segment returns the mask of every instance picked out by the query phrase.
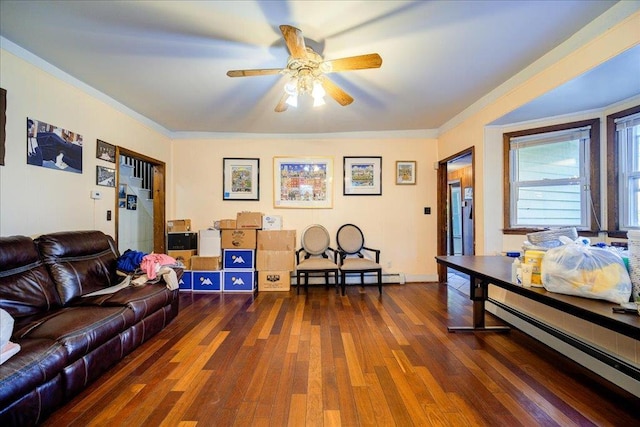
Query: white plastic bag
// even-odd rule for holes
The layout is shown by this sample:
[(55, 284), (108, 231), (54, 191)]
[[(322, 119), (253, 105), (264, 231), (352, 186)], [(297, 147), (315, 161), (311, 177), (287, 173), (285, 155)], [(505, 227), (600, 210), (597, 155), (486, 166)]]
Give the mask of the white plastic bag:
[(588, 239), (577, 239), (577, 240), (556, 248), (549, 249), (543, 258), (541, 268), (541, 275), (544, 288), (551, 292), (604, 300), (620, 304), (630, 301), (632, 289), (631, 281), (622, 257), (617, 253), (609, 249), (590, 246)]

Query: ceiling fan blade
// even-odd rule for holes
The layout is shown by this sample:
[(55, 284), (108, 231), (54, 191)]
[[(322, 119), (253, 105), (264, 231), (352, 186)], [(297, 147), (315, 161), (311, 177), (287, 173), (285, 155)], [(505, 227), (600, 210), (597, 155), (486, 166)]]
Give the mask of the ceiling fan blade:
[(285, 42), (290, 53), (293, 58), (306, 58), (307, 52), (303, 36), (301, 30), (295, 27), (287, 25), (280, 25), (280, 29), (283, 35)]
[(275, 108), (275, 112), (282, 112), (286, 111), (288, 107), (287, 100), (289, 95), (286, 93), (284, 93), (279, 102)]
[(378, 53), (349, 57), (339, 59), (324, 61), (324, 64), (328, 64), (330, 68), (326, 73), (335, 72), (353, 70), (375, 68), (380, 68), (382, 63), (382, 59)]
[(257, 76), (268, 75), (279, 74), (283, 69), (248, 69), (246, 70), (231, 70), (226, 73), (228, 77), (244, 77)]
[(354, 99), (347, 93), (337, 85), (333, 82), (327, 78), (322, 78), (321, 83), (326, 92), (340, 104), (344, 106), (348, 105), (352, 103)]

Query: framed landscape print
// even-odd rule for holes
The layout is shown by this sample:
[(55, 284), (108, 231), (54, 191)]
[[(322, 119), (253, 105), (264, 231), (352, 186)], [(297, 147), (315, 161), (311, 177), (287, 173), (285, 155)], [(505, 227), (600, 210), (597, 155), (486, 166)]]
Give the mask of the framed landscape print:
[(325, 157), (298, 158), (294, 157), (274, 157), (274, 208), (332, 208), (333, 190), (333, 158)]
[(382, 157), (343, 157), (344, 172), (343, 193), (345, 196), (350, 195), (382, 195), (381, 183)]
[(255, 158), (223, 158), (223, 200), (259, 200), (259, 159)]
[(412, 185), (416, 184), (416, 161), (396, 161), (396, 185)]

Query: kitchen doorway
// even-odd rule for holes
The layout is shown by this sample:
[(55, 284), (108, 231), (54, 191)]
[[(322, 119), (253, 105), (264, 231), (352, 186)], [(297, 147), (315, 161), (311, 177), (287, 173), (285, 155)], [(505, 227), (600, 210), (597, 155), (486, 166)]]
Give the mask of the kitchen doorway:
[[(473, 147), (443, 160), (438, 163), (438, 242), (437, 255), (475, 255), (474, 187), (474, 152)], [(439, 282), (446, 282), (447, 272), (444, 266), (438, 265)]]

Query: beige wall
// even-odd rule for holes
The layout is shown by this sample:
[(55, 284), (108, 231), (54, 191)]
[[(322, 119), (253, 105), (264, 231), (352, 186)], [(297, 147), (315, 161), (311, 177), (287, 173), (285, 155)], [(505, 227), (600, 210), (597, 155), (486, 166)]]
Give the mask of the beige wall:
[[(626, 50), (640, 43), (640, 12), (635, 12), (616, 25), (611, 26), (612, 14), (632, 5), (623, 3), (592, 23), (571, 39), (547, 55), (494, 92), (493, 96), (489, 96), (475, 104), (457, 118), (455, 124), (449, 124), (444, 127), (445, 131), (438, 137), (438, 150), (440, 160), (471, 147), (475, 147), (476, 227), (476, 255), (493, 254), (502, 249), (502, 229), (503, 225), (501, 192), (496, 193), (495, 188), (502, 188), (501, 160), (496, 164), (496, 154), (502, 155), (502, 146), (496, 147), (494, 132), (487, 128), (488, 124), (507, 113), (600, 64)], [(486, 134), (492, 135), (491, 139), (487, 140)], [(579, 42), (581, 47), (575, 48)], [(602, 30), (594, 35), (598, 29)]]
[[(54, 69), (48, 72), (27, 62), (2, 48), (0, 52), (0, 86), (7, 89), (7, 109), (5, 166), (0, 166), (0, 235), (23, 235), (36, 236), (43, 233), (66, 230), (98, 229), (115, 236), (115, 221), (106, 222), (106, 210), (115, 211), (115, 188), (96, 186), (96, 165), (115, 166), (111, 163), (96, 159), (96, 139), (100, 139), (166, 162), (170, 160), (171, 146), (167, 137), (109, 105), (72, 84), (76, 80), (69, 78), (67, 83), (62, 72)], [(79, 174), (26, 165), (26, 122), (27, 116), (81, 134), (83, 138), (83, 173)], [(104, 197), (100, 200), (92, 200), (89, 193), (93, 190), (100, 190)]]
[[(437, 158), (436, 140), (423, 137), (398, 138), (381, 133), (375, 138), (349, 138), (330, 136), (309, 138), (290, 136), (268, 138), (264, 136), (253, 138), (175, 140), (172, 167), (174, 178), (171, 191), (175, 196), (171, 214), (175, 219), (190, 218), (195, 229), (211, 227), (216, 219), (235, 218), (236, 212), (247, 210), (282, 216), (284, 228), (297, 230), (298, 246), (301, 232), (306, 226), (317, 223), (326, 227), (331, 235), (334, 248), (336, 231), (343, 223), (354, 223), (363, 230), (367, 246), (382, 249), (381, 260), (385, 273), (405, 273), (407, 281), (437, 280), (435, 260), (436, 250), (436, 170), (432, 167)], [(273, 156), (313, 157), (318, 156), (333, 158), (333, 209), (298, 209), (274, 208), (273, 197)], [(260, 201), (222, 201), (222, 165), (225, 158), (247, 157), (260, 159)], [(343, 196), (343, 156), (382, 156), (382, 196)], [(417, 185), (394, 185), (395, 164), (396, 160), (417, 160)], [(432, 207), (432, 215), (424, 215), (424, 207)]]

